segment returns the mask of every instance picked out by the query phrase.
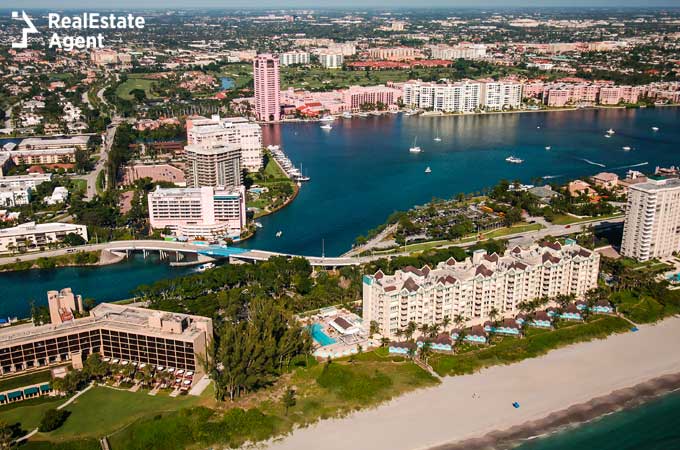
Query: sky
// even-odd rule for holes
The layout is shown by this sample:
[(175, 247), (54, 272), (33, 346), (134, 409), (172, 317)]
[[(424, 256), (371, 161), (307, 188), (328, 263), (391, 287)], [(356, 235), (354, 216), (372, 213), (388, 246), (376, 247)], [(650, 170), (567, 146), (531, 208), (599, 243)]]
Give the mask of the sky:
[(25, 9), (38, 8), (73, 8), (101, 10), (104, 4), (108, 8), (122, 9), (159, 8), (188, 8), (192, 7), (231, 8), (305, 8), (309, 9), (378, 8), (386, 9), (424, 7), (438, 8), (475, 7), (481, 8), (492, 7), (656, 7), (680, 7), (680, 0), (427, 0), (423, 1), (403, 0), (259, 0), (255, 2), (251, 0), (117, 0), (103, 3), (99, 0), (1, 0), (0, 8), (21, 8)]

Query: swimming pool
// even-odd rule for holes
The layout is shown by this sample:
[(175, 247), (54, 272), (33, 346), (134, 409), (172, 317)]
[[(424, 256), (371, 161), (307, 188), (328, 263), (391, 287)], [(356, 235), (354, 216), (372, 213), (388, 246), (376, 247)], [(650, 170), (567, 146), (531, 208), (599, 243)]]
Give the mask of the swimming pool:
[(668, 276), (667, 275), (667, 280), (676, 282), (680, 282), (680, 272), (678, 273), (672, 274)]
[(330, 345), (336, 343), (336, 340), (330, 337), (323, 332), (323, 328), (319, 323), (315, 323), (308, 328), (313, 339), (322, 346)]

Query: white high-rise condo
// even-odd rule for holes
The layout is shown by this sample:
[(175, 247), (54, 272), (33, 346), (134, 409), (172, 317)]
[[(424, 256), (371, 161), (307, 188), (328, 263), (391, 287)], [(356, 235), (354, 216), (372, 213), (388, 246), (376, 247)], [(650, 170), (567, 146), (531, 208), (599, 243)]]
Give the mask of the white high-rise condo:
[(189, 145), (199, 145), (211, 143), (225, 143), (231, 145), (237, 145), (240, 149), (240, 162), (241, 166), (251, 172), (257, 172), (262, 166), (262, 131), (260, 125), (249, 121), (245, 118), (240, 117), (230, 118), (220, 118), (217, 114), (209, 118), (200, 117), (187, 120), (187, 141)]
[(253, 62), (254, 83), (255, 95), (255, 109), (258, 120), (268, 122), (280, 121), (280, 89), (279, 58), (269, 54), (261, 54), (256, 56)]
[(650, 178), (647, 182), (633, 185), (629, 187), (625, 221), (621, 249), (622, 255), (644, 261), (655, 258), (670, 256), (673, 252), (680, 251), (680, 179), (658, 179)]
[(562, 245), (556, 242), (537, 245), (526, 248), (515, 247), (501, 255), (493, 254), (489, 255), (483, 250), (476, 251), (471, 258), (458, 262), (452, 258), (439, 264), (433, 269), (427, 266), (420, 269), (409, 267), (396, 271), (394, 275), (387, 275), (380, 271), (363, 277), (363, 318), (365, 323), (377, 322), (382, 335), (393, 339), (399, 330), (404, 330), (411, 321), (419, 326), (441, 324), (447, 317), (451, 322), (458, 315), (462, 316), (469, 325), (476, 325), (490, 319), (491, 311), (495, 309), (500, 316), (513, 317), (519, 312), (519, 306), (522, 302), (542, 298), (552, 299), (559, 295), (571, 295), (582, 297), (587, 291), (596, 287), (600, 255), (574, 244)]

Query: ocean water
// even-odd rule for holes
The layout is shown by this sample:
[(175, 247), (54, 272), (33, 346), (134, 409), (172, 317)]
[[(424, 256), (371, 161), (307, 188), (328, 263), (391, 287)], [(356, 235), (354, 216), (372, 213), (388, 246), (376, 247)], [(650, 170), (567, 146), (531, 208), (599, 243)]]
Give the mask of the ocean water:
[(605, 450), (673, 450), (680, 449), (680, 392), (675, 392), (650, 401), (639, 406), (607, 415), (577, 427), (572, 427), (545, 437), (532, 440), (519, 445), (515, 450), (567, 450), (582, 449)]

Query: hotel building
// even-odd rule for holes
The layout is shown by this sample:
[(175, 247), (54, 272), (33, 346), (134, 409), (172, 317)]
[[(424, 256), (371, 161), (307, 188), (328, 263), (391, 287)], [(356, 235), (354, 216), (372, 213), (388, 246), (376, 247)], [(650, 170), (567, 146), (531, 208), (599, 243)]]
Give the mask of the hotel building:
[(206, 349), (212, 339), (213, 331), (211, 318), (159, 311), (129, 306), (102, 303), (91, 310), (89, 317), (66, 320), (62, 323), (37, 326), (31, 324), (12, 326), (0, 330), (0, 377), (42, 367), (70, 362), (76, 368), (81, 368), (88, 355), (97, 353), (102, 356), (126, 361), (187, 370), (202, 374), (203, 367), (200, 361), (207, 357)]
[(649, 178), (647, 182), (635, 184), (628, 187), (628, 194), (625, 220), (621, 250), (622, 255), (644, 261), (651, 259), (670, 256), (673, 252), (680, 251), (680, 179), (675, 178), (667, 179), (659, 179)]
[(398, 99), (402, 97), (401, 90), (381, 85), (377, 86), (370, 86), (364, 87), (356, 86), (352, 86), (342, 92), (343, 103), (345, 103), (350, 111), (359, 111), (362, 105), (369, 104), (376, 105), (380, 102), (386, 106), (396, 105)]
[(23, 139), (18, 146), (18, 150), (50, 149), (56, 149), (71, 148), (85, 150), (87, 147), (90, 137), (86, 135), (77, 135), (79, 136), (55, 137), (35, 137)]
[(148, 203), (151, 228), (161, 230), (167, 228), (176, 235), (191, 238), (217, 239), (226, 237), (233, 238), (239, 238), (240, 234), (246, 223), (245, 198), (245, 189), (242, 185), (237, 188), (229, 189), (208, 187), (192, 188), (173, 188), (165, 189), (158, 187), (148, 194)]
[(52, 244), (62, 242), (67, 235), (72, 233), (81, 236), (86, 242), (88, 238), (86, 225), (82, 225), (62, 223), (49, 223), (37, 224), (33, 222), (29, 222), (10, 228), (0, 229), (0, 253), (12, 251), (36, 249)]
[(201, 187), (205, 186), (212, 187), (237, 187), (242, 185), (241, 154), (240, 146), (236, 144), (217, 141), (206, 141), (199, 144), (187, 145), (185, 149), (186, 167), (185, 166), (187, 187)]
[(241, 166), (251, 172), (255, 172), (262, 168), (263, 161), (262, 148), (262, 131), (260, 125), (249, 121), (245, 118), (238, 117), (230, 118), (220, 118), (218, 114), (208, 119), (203, 117), (187, 119), (187, 141), (189, 145), (195, 145), (225, 143), (238, 146), (240, 150), (240, 162)]
[(308, 52), (286, 52), (279, 55), (280, 66), (288, 66), (298, 64), (309, 64), (310, 60), (310, 56)]
[(280, 86), (279, 59), (270, 54), (261, 54), (256, 56), (253, 62), (254, 85), (255, 95), (255, 110), (258, 120), (266, 122), (276, 122), (280, 120)]
[(439, 324), (446, 318), (453, 320), (456, 315), (462, 315), (469, 325), (478, 325), (489, 319), (490, 311), (495, 308), (501, 316), (514, 317), (519, 311), (519, 305), (523, 302), (545, 297), (552, 298), (561, 294), (572, 294), (580, 298), (589, 290), (597, 286), (599, 254), (585, 249), (575, 244), (562, 245), (556, 242), (551, 244), (534, 245), (527, 249), (515, 247), (501, 256), (495, 254), (489, 255), (483, 250), (477, 250), (472, 257), (460, 262), (451, 259), (440, 263), (432, 270), (427, 265), (421, 269), (407, 267), (390, 276), (381, 272), (363, 277), (363, 319), (365, 323), (377, 322), (382, 335), (394, 339), (398, 330), (404, 330), (411, 321), (420, 326)]

